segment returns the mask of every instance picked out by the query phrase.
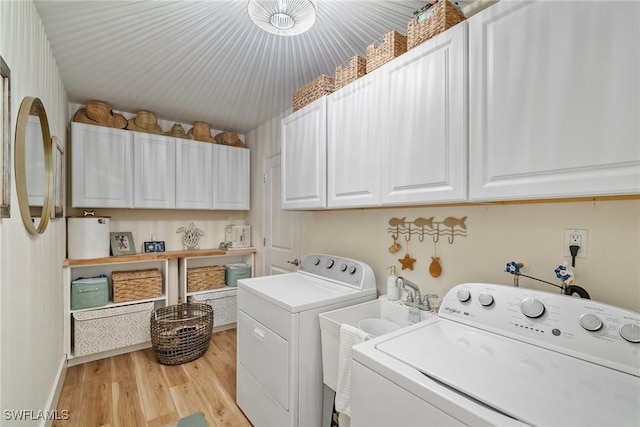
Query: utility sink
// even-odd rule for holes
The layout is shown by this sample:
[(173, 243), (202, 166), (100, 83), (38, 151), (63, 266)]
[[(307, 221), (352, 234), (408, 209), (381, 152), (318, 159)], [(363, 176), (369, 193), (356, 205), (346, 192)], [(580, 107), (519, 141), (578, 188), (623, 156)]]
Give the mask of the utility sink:
[(426, 319), (434, 314), (409, 307), (398, 301), (392, 302), (383, 297), (375, 300), (320, 314), (319, 319), (321, 331), (323, 372), (324, 383), (335, 391), (337, 383), (340, 334), (340, 328), (343, 322), (359, 329), (367, 334), (368, 338), (379, 336)]

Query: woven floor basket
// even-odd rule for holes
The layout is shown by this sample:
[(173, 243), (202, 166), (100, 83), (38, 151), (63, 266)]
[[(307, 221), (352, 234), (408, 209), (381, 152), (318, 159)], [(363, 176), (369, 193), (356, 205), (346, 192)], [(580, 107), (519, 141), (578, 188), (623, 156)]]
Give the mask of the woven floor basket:
[(296, 111), (318, 99), (333, 92), (334, 90), (334, 79), (324, 74), (318, 77), (303, 87), (297, 90), (293, 95), (292, 103), (293, 105), (293, 111)]
[(194, 360), (200, 357), (206, 352), (212, 335), (213, 323), (213, 310), (210, 305), (198, 303), (185, 303), (160, 308), (152, 313), (150, 331), (153, 349), (159, 363), (170, 365), (177, 365)]
[(350, 59), (346, 65), (340, 65), (336, 67), (335, 76), (335, 83), (334, 81), (335, 90), (337, 90), (365, 75), (366, 71), (366, 59), (358, 55), (356, 55)]
[(122, 271), (112, 271), (113, 299), (114, 303), (124, 302), (158, 297), (162, 295), (162, 273), (157, 269), (146, 269), (142, 270)]
[(225, 270), (224, 266), (206, 266), (204, 267), (195, 267), (187, 269), (187, 292), (195, 292), (225, 287)]
[(408, 50), (413, 48), (434, 36), (450, 28), (466, 19), (463, 13), (458, 9), (448, 0), (439, 0), (433, 7), (433, 15), (419, 24), (416, 16), (408, 22), (407, 44)]
[(392, 31), (384, 35), (382, 39), (368, 46), (366, 50), (367, 54), (366, 68), (366, 72), (369, 73), (393, 59), (401, 55), (407, 51), (407, 37), (396, 31)]

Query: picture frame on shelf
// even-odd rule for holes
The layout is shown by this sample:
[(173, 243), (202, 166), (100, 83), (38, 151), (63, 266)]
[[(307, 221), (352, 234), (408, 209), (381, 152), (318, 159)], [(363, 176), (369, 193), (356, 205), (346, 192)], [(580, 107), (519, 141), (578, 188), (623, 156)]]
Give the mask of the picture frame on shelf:
[(130, 255), (135, 255), (136, 253), (134, 240), (131, 232), (110, 232), (110, 237), (111, 251), (113, 256)]
[(161, 252), (165, 252), (165, 242), (163, 241), (147, 241), (149, 242), (144, 242), (144, 252), (146, 253)]

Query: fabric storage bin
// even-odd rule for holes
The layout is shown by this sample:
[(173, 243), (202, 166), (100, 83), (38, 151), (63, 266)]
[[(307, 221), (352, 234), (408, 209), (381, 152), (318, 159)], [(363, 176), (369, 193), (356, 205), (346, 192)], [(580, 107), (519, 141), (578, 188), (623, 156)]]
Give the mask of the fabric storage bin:
[(188, 302), (199, 303), (204, 303), (210, 305), (213, 309), (214, 326), (220, 326), (237, 322), (237, 288), (232, 288), (226, 287), (218, 291), (190, 296), (188, 298)]
[(225, 286), (225, 268), (220, 265), (213, 265), (215, 266), (193, 267), (187, 269), (187, 292), (195, 292), (220, 288)]
[(237, 287), (237, 281), (241, 279), (250, 278), (251, 276), (251, 268), (248, 264), (244, 263), (237, 263), (233, 264), (229, 264), (225, 265), (225, 280), (226, 286), (233, 287)]
[(117, 271), (112, 271), (113, 302), (118, 303), (152, 298), (161, 296), (163, 292), (162, 287), (162, 273), (157, 269), (143, 269), (145, 270)]
[(109, 287), (107, 277), (103, 276), (104, 277), (80, 278), (72, 281), (71, 288), (71, 309), (75, 310), (103, 306), (109, 303)]
[(150, 341), (150, 317), (154, 307), (153, 301), (148, 303), (137, 304), (73, 313), (74, 349), (73, 356), (80, 356), (98, 353), (119, 348), (125, 347)]

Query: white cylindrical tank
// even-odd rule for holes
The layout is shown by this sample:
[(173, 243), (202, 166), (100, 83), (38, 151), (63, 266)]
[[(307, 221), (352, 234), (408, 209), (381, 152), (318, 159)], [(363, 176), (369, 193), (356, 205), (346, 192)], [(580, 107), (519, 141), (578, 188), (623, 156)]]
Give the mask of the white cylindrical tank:
[(110, 217), (86, 216), (82, 217), (67, 217), (67, 233), (68, 253), (67, 255), (69, 259), (83, 259), (107, 257), (110, 255), (110, 227), (109, 223)]

